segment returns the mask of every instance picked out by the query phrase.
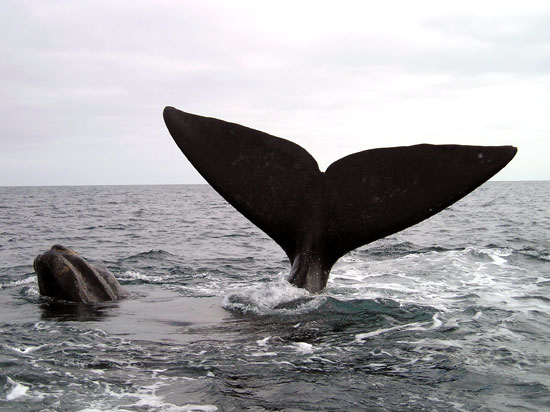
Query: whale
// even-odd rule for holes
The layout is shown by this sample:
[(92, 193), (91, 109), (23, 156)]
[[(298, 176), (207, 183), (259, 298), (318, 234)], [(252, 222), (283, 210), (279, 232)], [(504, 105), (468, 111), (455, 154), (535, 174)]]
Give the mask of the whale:
[(189, 161), (203, 177), (225, 200), (277, 243), (285, 251), (290, 263), (289, 283), (313, 293), (321, 292), (326, 286), (331, 269), (338, 259), (354, 249), (412, 226), (436, 214), (468, 194), (492, 177), (510, 162), (518, 150), (512, 146), (474, 146), (450, 144), (438, 145), (427, 144), (371, 149), (348, 155), (334, 162), (322, 173), (315, 159), (302, 147), (288, 140), (231, 122), (184, 112), (168, 105), (163, 112), (164, 121), (172, 138)]
[(87, 304), (118, 300), (128, 296), (126, 290), (122, 288), (115, 276), (106, 268), (100, 265), (93, 265), (88, 262), (72, 249), (56, 244), (44, 253), (38, 255), (32, 263), (37, 276), (40, 295), (67, 301)]

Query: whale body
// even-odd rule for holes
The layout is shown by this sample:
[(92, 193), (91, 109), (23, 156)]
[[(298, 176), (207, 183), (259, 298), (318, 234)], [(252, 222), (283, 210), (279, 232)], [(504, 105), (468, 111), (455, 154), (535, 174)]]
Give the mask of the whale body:
[(315, 294), (326, 286), (331, 268), (339, 258), (354, 249), (412, 226), (437, 213), (465, 196), (497, 173), (515, 156), (517, 149), (511, 146), (420, 145), (372, 149), (349, 155), (331, 164), (325, 172), (321, 172), (314, 158), (302, 147), (290, 141), (233, 123), (183, 112), (172, 107), (165, 107), (163, 114), (166, 125), (175, 142), (194, 167), (219, 194), (247, 218), (278, 243), (288, 256), (291, 266), (288, 281)]
[(54, 245), (51, 249), (35, 258), (33, 265), (38, 279), (39, 291), (41, 295), (73, 302), (92, 303), (117, 300), (127, 296), (127, 292), (123, 289), (113, 274), (105, 267), (91, 264), (74, 251), (61, 245)]

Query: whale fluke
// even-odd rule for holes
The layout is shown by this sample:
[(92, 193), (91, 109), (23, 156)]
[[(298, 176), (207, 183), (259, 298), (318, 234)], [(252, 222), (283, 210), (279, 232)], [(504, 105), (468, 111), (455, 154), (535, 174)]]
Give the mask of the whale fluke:
[(289, 277), (290, 283), (316, 293), (325, 287), (332, 267), (341, 256), (356, 248), (409, 227), (437, 213), (468, 194), (498, 172), (515, 156), (517, 149), (511, 146), (418, 145), (367, 150), (350, 155), (336, 161), (323, 174), (315, 160), (305, 149), (290, 141), (230, 122), (186, 113), (167, 106), (164, 110), (164, 119), (170, 133), (181, 150), (206, 181), (240, 212), (279, 244), (287, 255), (292, 266)]

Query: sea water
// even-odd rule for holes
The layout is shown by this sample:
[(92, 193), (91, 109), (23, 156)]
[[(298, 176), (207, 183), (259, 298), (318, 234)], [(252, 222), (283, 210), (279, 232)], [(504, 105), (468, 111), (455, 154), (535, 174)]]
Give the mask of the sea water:
[[(347, 254), (334, 267), (326, 290), (314, 296), (285, 282), (290, 266), (281, 248), (206, 186), (0, 187), (0, 410), (5, 411), (445, 411), (550, 411), (550, 182), (489, 182), (456, 204), (418, 225)], [(71, 247), (91, 262), (107, 265), (132, 296), (122, 301), (91, 305), (62, 302), (39, 296), (32, 260), (56, 243)]]

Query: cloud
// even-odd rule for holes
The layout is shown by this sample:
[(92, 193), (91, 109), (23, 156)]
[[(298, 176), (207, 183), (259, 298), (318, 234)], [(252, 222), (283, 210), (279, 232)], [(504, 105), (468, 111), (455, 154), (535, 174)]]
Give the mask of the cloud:
[(550, 128), (542, 109), (549, 105), (549, 6), (535, 4), (493, 7), (470, 3), (443, 7), (438, 2), (402, 3), (372, 6), (365, 3), (281, 2), (101, 1), (5, 1), (0, 17), (3, 32), (0, 47), (0, 138), (2, 143), (0, 184), (137, 183), (201, 182), (200, 178), (175, 147), (162, 123), (161, 112), (165, 105), (241, 123), (294, 141), (309, 149), (323, 168), (342, 155), (372, 147), (418, 143), (422, 141), (491, 144), (517, 143), (519, 135), (529, 154), (521, 168), (515, 160), (506, 170), (510, 177), (549, 178), (550, 174), (541, 154), (548, 143), (544, 139)]

